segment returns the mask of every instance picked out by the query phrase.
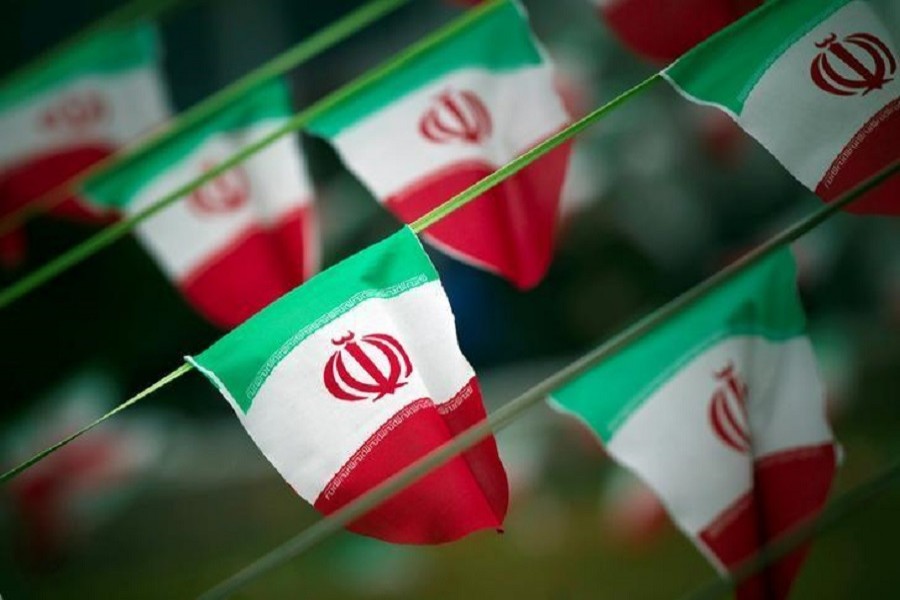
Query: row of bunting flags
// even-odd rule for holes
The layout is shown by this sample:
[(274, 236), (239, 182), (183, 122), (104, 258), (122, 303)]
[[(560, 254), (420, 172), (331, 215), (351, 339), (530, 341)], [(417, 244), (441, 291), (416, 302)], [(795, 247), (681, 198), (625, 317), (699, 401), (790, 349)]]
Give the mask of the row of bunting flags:
[[(414, 232), (408, 227), (313, 277), (317, 264), (314, 192), (296, 136), (289, 134), (136, 227), (136, 236), (199, 312), (224, 327), (238, 326), (203, 353), (187, 358), (222, 393), (260, 449), (297, 493), (327, 515), (486, 417), (476, 375), (457, 345), (454, 318), (439, 278)], [(635, 472), (658, 494), (674, 520), (716, 567), (725, 573), (796, 524), (822, 510), (840, 457), (825, 415), (824, 396), (796, 288), (794, 258), (782, 247), (630, 347), (553, 393), (551, 405), (584, 421), (614, 458)], [(642, 50), (651, 58), (665, 61), (687, 51), (662, 74), (684, 97), (720, 108), (765, 146), (800, 181), (827, 202), (900, 159), (900, 80), (897, 71), (900, 24), (889, 18), (888, 0), (773, 0), (739, 18), (760, 2), (704, 2), (710, 20), (683, 34), (711, 39), (659, 39)], [(314, 118), (306, 132), (326, 139), (377, 200), (408, 224), (572, 122), (554, 85), (552, 64), (531, 31), (521, 5), (503, 0), (449, 38)], [(17, 141), (0, 149), (0, 201), (4, 210), (20, 205), (161, 123), (169, 115), (160, 73), (158, 40), (151, 25), (138, 23), (99, 34), (32, 78), (0, 92), (0, 128)], [(85, 182), (59, 211), (100, 220), (127, 218), (284, 125), (292, 113), (286, 82), (276, 78), (137, 159)], [(458, 259), (502, 276), (523, 290), (540, 283), (552, 259), (559, 201), (571, 150), (566, 142), (423, 233), (425, 240)], [(479, 529), (501, 529), (508, 503), (508, 484), (493, 438), (485, 439), (349, 526), (354, 531), (392, 542), (426, 544), (452, 541)], [(808, 548), (801, 548), (739, 587), (739, 598), (786, 597)], [(648, 40), (633, 39), (636, 13), (664, 19), (667, 2), (615, 0), (599, 5), (607, 21), (636, 49)], [(895, 178), (854, 204), (857, 212), (900, 214), (900, 185)]]

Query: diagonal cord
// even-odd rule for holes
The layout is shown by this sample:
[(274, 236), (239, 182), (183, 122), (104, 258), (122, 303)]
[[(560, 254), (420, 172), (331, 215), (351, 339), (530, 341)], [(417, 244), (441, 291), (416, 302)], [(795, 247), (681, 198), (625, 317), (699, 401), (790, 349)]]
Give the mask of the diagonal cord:
[(685, 595), (683, 600), (713, 600), (721, 597), (733, 589), (736, 585), (770, 565), (816, 535), (828, 531), (884, 493), (900, 485), (900, 461), (896, 461), (862, 484), (858, 485), (834, 501), (816, 518), (807, 519), (763, 548), (755, 555), (742, 563), (728, 574), (712, 581)]
[(186, 363), (178, 368), (87, 425), (53, 445), (45, 449), (11, 469), (0, 475), (0, 483), (4, 483), (63, 447), (74, 441), (86, 433), (132, 405), (185, 374), (193, 368), (190, 364)]
[(543, 400), (554, 390), (568, 383), (636, 341), (701, 298), (782, 246), (799, 238), (900, 171), (900, 160), (833, 201), (823, 206), (782, 231), (699, 284), (647, 315), (581, 358), (532, 387), (468, 429), (308, 528), (201, 595), (201, 600), (215, 600), (227, 597), (268, 571), (281, 565), (327, 538), (370, 511), (397, 493), (510, 423), (527, 409)]
[(96, 253), (125, 235), (139, 224), (193, 191), (217, 177), (273, 143), (283, 136), (300, 129), (314, 119), (411, 62), (424, 52), (442, 43), (461, 32), (469, 25), (504, 5), (503, 0), (492, 0), (468, 11), (445, 26), (404, 50), (382, 65), (366, 73), (295, 115), (279, 128), (253, 143), (246, 146), (199, 177), (183, 185), (126, 219), (110, 225), (11, 285), (0, 291), (0, 310)]
[(373, 0), (345, 15), (319, 31), (176, 116), (169, 126), (152, 132), (106, 158), (95, 163), (4, 218), (0, 222), (0, 236), (20, 226), (29, 220), (49, 210), (64, 201), (68, 196), (86, 183), (139, 160), (161, 145), (209, 118), (260, 85), (300, 65), (334, 46), (412, 0)]
[(560, 145), (573, 138), (611, 112), (662, 79), (662, 73), (656, 73), (616, 97), (532, 148), (427, 213), (409, 225), (416, 234), (429, 227), (475, 199), (486, 191), (515, 174)]

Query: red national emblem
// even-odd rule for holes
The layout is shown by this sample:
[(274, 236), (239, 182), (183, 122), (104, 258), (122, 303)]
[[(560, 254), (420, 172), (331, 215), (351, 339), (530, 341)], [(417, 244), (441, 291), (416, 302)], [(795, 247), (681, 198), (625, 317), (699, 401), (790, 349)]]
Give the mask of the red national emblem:
[(376, 401), (393, 394), (406, 384), (413, 370), (409, 357), (402, 345), (391, 335), (377, 333), (364, 335), (357, 341), (353, 332), (349, 332), (346, 336), (331, 341), (340, 348), (330, 356), (325, 366), (323, 377), (326, 388), (336, 399), (348, 401), (371, 400)]
[[(246, 174), (240, 166), (236, 166), (197, 189), (188, 198), (188, 204), (198, 212), (204, 214), (218, 214), (232, 212), (244, 206), (248, 200), (250, 186)], [(217, 166), (211, 162), (206, 162), (201, 166), (204, 173), (208, 172)]]
[(733, 363), (729, 363), (724, 369), (715, 373), (715, 378), (720, 384), (711, 397), (708, 412), (710, 423), (717, 438), (729, 447), (738, 452), (744, 453), (750, 451), (750, 436), (747, 409), (748, 387), (735, 372)]
[(424, 113), (419, 122), (419, 130), (422, 136), (433, 143), (446, 143), (456, 140), (473, 144), (480, 143), (489, 137), (492, 131), (492, 121), (489, 111), (481, 99), (473, 91), (463, 90), (461, 91), (445, 91), (438, 96), (435, 103)]
[(79, 131), (98, 124), (109, 117), (110, 108), (100, 93), (92, 91), (71, 94), (46, 109), (40, 116), (40, 122), (43, 127), (50, 130), (72, 130)]
[(821, 42), (816, 43), (816, 47), (823, 50), (814, 59), (811, 65), (811, 76), (814, 83), (825, 92), (840, 96), (865, 95), (874, 90), (882, 89), (884, 85), (892, 80), (897, 68), (897, 61), (890, 48), (880, 38), (868, 33), (856, 33), (846, 36), (839, 41), (836, 34), (832, 33)]

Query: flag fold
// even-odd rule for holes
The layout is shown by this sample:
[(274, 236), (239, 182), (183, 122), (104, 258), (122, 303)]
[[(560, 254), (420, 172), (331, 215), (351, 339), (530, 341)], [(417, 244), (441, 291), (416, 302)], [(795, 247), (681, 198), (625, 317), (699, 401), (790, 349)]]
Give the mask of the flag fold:
[[(552, 67), (531, 33), (523, 9), (516, 3), (505, 1), (436, 47), (424, 52), (384, 79), (347, 99), (310, 123), (309, 131), (330, 140), (349, 168), (365, 183), (376, 198), (405, 223), (412, 222), (567, 125), (570, 119), (554, 86)], [(569, 159), (568, 142), (429, 228), (423, 238), (451, 256), (504, 277), (521, 288), (531, 288), (541, 280), (551, 263), (556, 234), (559, 202)]]
[[(611, 456), (643, 479), (658, 495), (677, 524), (720, 571), (730, 570), (803, 520), (818, 514), (826, 501), (836, 467), (836, 447), (825, 413), (824, 394), (811, 345), (804, 333), (805, 319), (796, 291), (795, 268), (791, 253), (784, 248), (742, 273), (637, 342), (567, 386), (553, 393), (553, 406), (580, 419), (596, 433)], [(809, 547), (803, 547), (740, 586), (738, 595), (742, 600), (786, 597)]]
[[(312, 202), (313, 193), (297, 137), (287, 135), (136, 226), (136, 235), (194, 307), (215, 324), (228, 328), (235, 326), (308, 278), (317, 267), (318, 257)], [(140, 212), (282, 126), (291, 115), (290, 97), (285, 81), (278, 79), (256, 88), (211, 117), (116, 168), (86, 182), (83, 194), (96, 206), (130, 215)]]
[[(438, 276), (414, 234), (407, 228), (319, 274), (244, 323), (201, 354), (188, 358), (224, 395), (257, 445), (295, 491), (327, 516), (398, 471), (486, 417), (476, 376), (457, 346), (454, 319)], [(352, 531), (391, 542), (417, 544), (447, 543), (482, 528), (500, 528), (507, 509), (508, 491), (506, 476), (492, 436), (440, 467), (350, 525)]]

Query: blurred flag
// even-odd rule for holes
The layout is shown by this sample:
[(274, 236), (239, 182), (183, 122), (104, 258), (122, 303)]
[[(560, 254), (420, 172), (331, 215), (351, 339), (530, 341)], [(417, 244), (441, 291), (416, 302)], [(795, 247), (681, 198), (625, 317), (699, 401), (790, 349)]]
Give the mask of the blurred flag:
[[(415, 220), (563, 127), (570, 121), (555, 87), (552, 67), (530, 32), (524, 11), (516, 2), (501, 3), (441, 44), (421, 54), (385, 79), (343, 102), (311, 123), (311, 131), (330, 140), (348, 165), (382, 203), (407, 224)], [(503, 276), (522, 289), (536, 285), (549, 268), (556, 236), (558, 207), (569, 155), (567, 143), (428, 229), (425, 239), (460, 260)]]
[[(804, 333), (805, 319), (796, 290), (794, 262), (786, 248), (736, 277), (630, 347), (553, 394), (555, 406), (582, 419), (600, 437), (610, 455), (637, 474), (659, 494), (673, 518), (717, 568), (726, 572), (802, 521), (819, 513), (826, 500), (836, 466), (836, 447), (825, 414), (825, 399), (811, 346)], [(809, 547), (803, 547), (739, 587), (739, 598), (785, 598)]]
[[(800, 181), (828, 202), (900, 158), (900, 77), (897, 72), (899, 23), (887, 14), (888, 2), (881, 0), (785, 0), (770, 3), (691, 52), (665, 71), (665, 76), (687, 97), (697, 102), (715, 105), (730, 114), (744, 129), (760, 141)], [(849, 208), (851, 212), (900, 214), (900, 179), (894, 179), (872, 191)]]
[(648, 59), (661, 64), (668, 64), (711, 35), (760, 5), (764, 0), (592, 0), (603, 20), (621, 41), (635, 52)]
[[(0, 88), (0, 217), (36, 199), (167, 119), (170, 113), (159, 66), (160, 50), (156, 30), (151, 23), (137, 22), (96, 33), (40, 68)], [(108, 217), (71, 197), (52, 210), (58, 215), (94, 220)], [(22, 241), (12, 238), (0, 242), (8, 263), (23, 253)]]
[[(268, 307), (198, 356), (189, 358), (225, 396), (258, 446), (295, 491), (324, 514), (333, 512), (486, 416), (475, 374), (457, 346), (453, 316), (438, 276), (414, 234), (407, 228), (331, 268)], [(349, 526), (352, 531), (391, 542), (425, 544), (449, 542), (479, 529), (501, 527), (508, 503), (508, 484), (493, 438), (489, 438), (445, 464)]]
[[(123, 415), (107, 423), (29, 468), (5, 485), (21, 536), (21, 547), (32, 566), (52, 566), (78, 538), (87, 535), (123, 508), (141, 480), (148, 475), (164, 451), (165, 439), (160, 423), (141, 415)], [(121, 401), (122, 395), (118, 385), (106, 371), (91, 368), (84, 370), (55, 388), (22, 417), (11, 422), (4, 429), (0, 444), (0, 462), (6, 470), (72, 433)]]
[[(197, 310), (213, 322), (226, 328), (235, 326), (309, 277), (317, 266), (317, 245), (311, 201), (313, 193), (296, 136), (286, 136), (137, 226), (137, 236)], [(102, 207), (136, 214), (282, 126), (292, 113), (287, 86), (280, 78), (257, 88), (208, 119), (192, 127), (145, 154), (85, 184), (85, 196)]]

